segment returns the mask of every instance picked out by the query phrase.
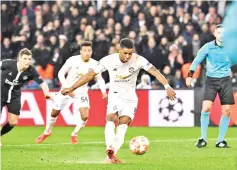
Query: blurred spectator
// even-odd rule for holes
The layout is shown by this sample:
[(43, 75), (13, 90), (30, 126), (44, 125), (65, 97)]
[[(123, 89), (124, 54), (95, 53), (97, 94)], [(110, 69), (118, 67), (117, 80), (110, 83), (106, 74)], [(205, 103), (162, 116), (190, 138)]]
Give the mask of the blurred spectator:
[(200, 39), (198, 34), (194, 34), (192, 40), (192, 46), (193, 56), (196, 56), (197, 53), (200, 48)]
[(134, 21), (138, 16), (139, 11), (140, 13), (141, 8), (139, 3), (135, 1), (133, 2), (132, 3), (131, 7), (128, 11), (128, 15), (131, 16), (132, 22), (134, 22)]
[(158, 25), (161, 24), (161, 18), (159, 17), (154, 17), (153, 20), (153, 22), (151, 26), (150, 30), (152, 30), (156, 32), (157, 30)]
[(173, 79), (173, 82), (172, 83), (174, 88), (180, 88), (184, 87), (184, 82), (182, 78), (182, 75), (180, 70), (176, 70), (175, 75)]
[(13, 15), (15, 14), (11, 13), (12, 12), (8, 9), (10, 8), (8, 7), (6, 2), (2, 2), (1, 7), (1, 31), (2, 35), (9, 37), (12, 35), (13, 31), (13, 25), (12, 21), (14, 16)]
[(198, 21), (199, 17), (199, 13), (200, 11), (198, 7), (196, 6), (194, 6), (192, 10), (192, 20), (194, 21)]
[(3, 39), (3, 43), (1, 47), (1, 60), (8, 59), (13, 59), (17, 57), (13, 55), (15, 55), (14, 50), (11, 43), (10, 39), (6, 37), (6, 38)]
[(199, 15), (198, 23), (200, 27), (201, 26), (206, 23), (205, 20), (205, 13), (201, 12)]
[(180, 26), (177, 24), (176, 23), (173, 27), (173, 29), (171, 33), (172, 37), (172, 41), (176, 40), (181, 33)]
[(205, 21), (208, 22), (211, 20), (209, 19), (214, 19), (215, 20), (217, 16), (216, 10), (214, 6), (210, 6), (212, 7), (209, 7), (209, 9), (208, 13), (205, 18)]
[(161, 40), (161, 42), (159, 48), (160, 49), (162, 54), (162, 58), (167, 58), (168, 60), (168, 52), (169, 48), (168, 43), (168, 39), (165, 37), (164, 36)]
[(143, 12), (139, 12), (138, 16), (138, 20), (134, 22), (134, 26), (133, 26), (136, 32), (137, 31), (142, 27), (145, 26), (147, 26), (147, 24), (145, 18), (145, 14)]
[[(61, 28), (62, 30), (60, 32), (61, 34), (66, 36), (68, 41), (70, 42), (73, 41), (74, 37), (74, 31), (76, 30), (73, 30), (70, 19), (69, 18), (65, 18), (63, 23), (63, 27)], [(81, 34), (83, 31), (84, 30), (80, 30)]]
[(93, 41), (94, 39), (94, 30), (92, 26), (88, 25), (85, 30), (84, 35), (84, 39), (88, 41)]
[(94, 48), (94, 59), (96, 59), (98, 61), (103, 57), (107, 55), (109, 50), (109, 43), (106, 39), (105, 34), (101, 34), (103, 33), (99, 34), (97, 37), (97, 41), (96, 39), (95, 44), (93, 50)]
[(167, 25), (166, 23), (165, 28), (164, 32), (165, 30), (165, 35), (166, 35), (169, 41), (173, 41), (174, 39), (173, 35), (172, 37), (173, 33), (172, 35), (174, 23), (174, 19), (172, 15), (168, 15), (170, 16), (167, 16), (167, 22), (166, 20)]
[[(122, 25), (120, 23), (116, 23), (115, 26), (114, 34), (117, 35), (121, 35)], [(98, 29), (98, 31), (99, 31), (99, 30)]]
[(151, 85), (151, 79), (149, 75), (145, 74), (144, 73), (141, 77), (141, 82), (137, 85), (137, 89), (151, 89), (152, 88)]
[(156, 28), (158, 29), (154, 31), (156, 32), (156, 35), (155, 36), (157, 43), (160, 43), (161, 39), (165, 36), (164, 29), (164, 25), (163, 24), (159, 24)]
[(125, 13), (126, 8), (125, 5), (121, 4), (119, 7), (119, 9), (115, 15), (115, 20), (116, 24), (117, 22), (122, 23), (123, 18)]
[(123, 38), (127, 37), (131, 29), (132, 29), (131, 18), (129, 15), (125, 15), (123, 18), (123, 27), (121, 31), (122, 33), (121, 37), (122, 35), (122, 39)]
[(34, 64), (37, 68), (37, 66), (42, 66), (44, 69), (48, 63), (51, 63), (51, 53), (50, 48), (45, 46), (45, 39), (43, 35), (38, 35), (36, 44), (34, 46), (32, 50), (32, 55), (33, 53), (32, 57), (33, 55)]
[(146, 16), (147, 24), (148, 28), (149, 28), (153, 25), (153, 21), (156, 16), (157, 18), (157, 15), (156, 6), (151, 6), (151, 9), (150, 7), (149, 12)]
[(53, 19), (52, 14), (50, 11), (50, 9), (51, 9), (49, 4), (47, 3), (43, 3), (42, 8), (42, 13), (44, 24), (45, 25), (50, 21)]
[(184, 8), (182, 6), (178, 6), (177, 9), (176, 13), (176, 17), (181, 24), (184, 20)]
[(79, 11), (78, 8), (74, 7), (72, 8), (71, 9), (70, 19), (72, 28), (76, 30), (80, 24), (80, 23), (82, 16), (79, 15)]
[(193, 35), (195, 32), (193, 28), (193, 24), (190, 22), (186, 25), (186, 29), (183, 34), (185, 39), (187, 42), (187, 43), (191, 44)]
[(163, 69), (164, 65), (165, 61), (166, 63), (166, 58), (161, 54), (161, 50), (156, 45), (155, 39), (152, 37), (151, 36), (148, 40), (148, 46), (149, 47), (145, 48), (143, 56), (150, 62), (158, 69), (160, 70)]
[(181, 54), (179, 50), (177, 45), (173, 44), (174, 45), (170, 46), (169, 50), (170, 52), (168, 56), (168, 62), (171, 69), (171, 75), (175, 75), (176, 70), (181, 69), (181, 67), (184, 62)]
[(97, 20), (97, 24), (98, 28), (105, 28), (107, 23), (107, 21), (109, 17), (109, 10), (104, 10), (102, 16)]
[(62, 60), (62, 64), (64, 64), (67, 59), (71, 56), (71, 51), (70, 51), (67, 37), (64, 35), (59, 35), (59, 53), (60, 57)]
[(79, 50), (80, 52), (80, 45), (83, 40), (83, 35), (81, 34), (77, 34), (75, 37), (75, 42), (74, 43), (70, 45), (70, 49), (72, 53), (72, 55), (79, 55), (80, 54)]
[(46, 26), (43, 27), (43, 32), (45, 39), (49, 39), (50, 36), (54, 35), (55, 30), (53, 29), (54, 27), (54, 23), (50, 21), (51, 22), (48, 22)]
[(61, 10), (60, 12), (59, 8), (57, 4), (53, 4), (52, 9), (52, 19), (55, 20), (59, 20), (61, 24), (62, 22), (63, 24), (64, 16), (62, 12), (61, 14)]
[(94, 7), (92, 6), (90, 6), (87, 13), (88, 15), (86, 17), (89, 25), (93, 25), (94, 22), (96, 22), (96, 11)]
[(58, 46), (58, 41), (56, 36), (54, 35), (53, 35), (49, 37), (49, 41), (48, 44), (51, 48), (51, 50), (53, 53)]
[(43, 25), (44, 27), (43, 21), (43, 17), (41, 15), (37, 15), (39, 16), (36, 16), (35, 23), (31, 26), (32, 30), (32, 34), (33, 33), (37, 31), (41, 31), (39, 32), (43, 31)]
[(184, 63), (188, 63), (193, 61), (193, 56), (192, 45), (187, 43), (187, 41), (185, 40), (183, 35), (180, 35), (176, 41), (175, 42), (175, 43), (178, 47), (180, 51), (181, 52), (182, 52), (183, 61)]
[(211, 33), (210, 33), (208, 28), (208, 24), (203, 24), (202, 27), (202, 33), (200, 35), (200, 47), (201, 47), (208, 42), (210, 42), (211, 41), (213, 37)]
[[(168, 82), (171, 86), (173, 86), (172, 79), (173, 81), (173, 76), (171, 74), (171, 67), (167, 65), (166, 65), (163, 70), (163, 74), (166, 78)], [(157, 82), (157, 80), (155, 80), (156, 82), (156, 84), (161, 84)]]

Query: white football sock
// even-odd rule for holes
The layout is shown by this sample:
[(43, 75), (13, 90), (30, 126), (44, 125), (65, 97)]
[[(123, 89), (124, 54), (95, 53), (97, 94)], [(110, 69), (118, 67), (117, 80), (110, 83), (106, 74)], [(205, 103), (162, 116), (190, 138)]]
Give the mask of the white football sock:
[(119, 150), (122, 145), (123, 145), (126, 132), (127, 132), (128, 125), (126, 124), (120, 124), (120, 126), (119, 124), (117, 128), (116, 131), (117, 129), (115, 140), (115, 155)]
[(46, 128), (44, 132), (44, 134), (47, 134), (48, 135), (51, 131), (52, 128), (56, 122), (57, 118), (58, 117), (54, 117), (50, 116), (49, 120), (47, 121)]
[(86, 126), (85, 125), (87, 121), (84, 121), (81, 119), (80, 118), (74, 130), (71, 135), (72, 136), (77, 136), (77, 135), (82, 128)]
[(105, 126), (105, 138), (107, 150), (111, 145), (112, 147), (114, 143), (115, 133), (115, 126), (114, 122), (110, 121), (108, 121)]

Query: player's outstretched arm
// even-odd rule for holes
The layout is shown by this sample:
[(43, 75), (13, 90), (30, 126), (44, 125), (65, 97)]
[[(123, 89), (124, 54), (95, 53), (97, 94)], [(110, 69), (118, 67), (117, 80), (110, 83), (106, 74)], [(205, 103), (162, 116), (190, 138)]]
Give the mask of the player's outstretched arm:
[(71, 58), (69, 58), (69, 60), (68, 58), (62, 67), (61, 67), (58, 73), (58, 77), (62, 85), (62, 87), (70, 87), (66, 85), (68, 84), (67, 83), (65, 75), (68, 73), (71, 68), (72, 62)]
[(37, 82), (40, 86), (42, 89), (46, 99), (52, 99), (51, 94), (50, 96), (48, 84), (41, 79), (38, 73), (34, 67), (33, 68), (33, 80)]
[(52, 97), (49, 92), (49, 88), (47, 83), (46, 82), (42, 82), (40, 85), (40, 87), (41, 87), (46, 98), (47, 99), (52, 99)]
[(97, 74), (95, 78), (96, 78), (96, 82), (97, 81), (102, 94), (102, 98), (105, 99), (109, 98), (108, 97), (107, 93), (106, 92), (106, 87), (105, 82), (101, 75), (102, 74)]
[(73, 92), (74, 90), (78, 88), (92, 80), (97, 74), (94, 70), (90, 70), (90, 71), (79, 79), (74, 85), (69, 88), (63, 88), (61, 92), (61, 94), (66, 95)]
[(167, 92), (167, 94), (171, 100), (175, 100), (176, 96), (176, 94), (173, 89), (173, 87), (172, 89), (168, 83), (167, 79), (153, 66), (151, 68), (147, 70), (147, 72), (154, 76), (165, 88)]
[(202, 64), (202, 62), (206, 57), (208, 53), (208, 44), (205, 44), (198, 52), (196, 57), (195, 58), (192, 63), (188, 74), (188, 78), (186, 80), (186, 85), (189, 87), (191, 87), (192, 81), (192, 77), (196, 69), (201, 62)]

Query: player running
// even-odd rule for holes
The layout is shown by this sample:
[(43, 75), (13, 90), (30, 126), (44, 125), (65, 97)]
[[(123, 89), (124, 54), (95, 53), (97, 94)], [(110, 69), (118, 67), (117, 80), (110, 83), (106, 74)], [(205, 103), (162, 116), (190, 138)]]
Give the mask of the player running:
[(31, 51), (26, 48), (25, 48), (21, 50), (20, 51), (18, 55), (18, 60), (7, 59), (0, 62), (1, 74), (1, 113), (2, 111), (2, 107), (7, 106), (8, 110), (8, 122), (2, 127), (1, 132), (1, 136), (2, 136), (12, 130), (13, 127), (17, 125), (20, 113), (21, 107), (21, 87), (27, 82), (31, 80), (33, 80), (37, 82), (41, 87), (43, 91), (46, 98), (46, 99), (50, 99), (51, 97), (49, 93), (49, 89), (47, 83), (43, 82), (43, 80), (39, 78), (39, 75), (36, 70), (32, 65), (32, 55)]
[[(106, 160), (109, 163), (121, 163), (121, 161), (115, 156), (118, 151), (124, 142), (124, 138), (129, 124), (131, 123), (134, 118), (135, 114), (137, 108), (138, 100), (136, 93), (136, 83), (138, 74), (141, 68), (147, 71), (152, 75), (155, 76), (158, 81), (162, 83), (167, 91), (167, 93), (171, 100), (174, 100), (176, 95), (174, 91), (170, 86), (164, 76), (151, 64), (143, 57), (137, 54), (133, 53), (134, 44), (130, 39), (126, 38), (120, 41), (120, 48), (119, 53), (112, 54), (105, 57), (100, 60), (98, 67), (92, 70), (85, 75), (70, 88), (66, 88), (61, 91), (62, 94), (65, 95), (72, 93), (77, 88), (82, 86), (94, 78), (98, 74), (107, 70), (108, 70), (110, 78), (110, 88), (108, 97), (107, 114), (107, 120), (105, 128), (106, 152), (108, 156)], [(118, 120), (118, 124), (115, 135), (115, 124)]]
[[(57, 118), (60, 113), (65, 107), (68, 107), (72, 99), (74, 102), (74, 107), (76, 107), (77, 113), (81, 115), (81, 119), (78, 121), (74, 130), (71, 134), (71, 144), (78, 144), (77, 135), (80, 130), (84, 127), (86, 123), (88, 118), (90, 105), (89, 106), (88, 89), (87, 84), (86, 84), (65, 96), (61, 94), (61, 92), (57, 93), (53, 101), (54, 105), (49, 121), (47, 122), (45, 131), (36, 139), (35, 143), (40, 143), (44, 141), (48, 137), (52, 134), (51, 130), (55, 123)], [(80, 55), (70, 57), (65, 63), (59, 71), (58, 76), (63, 88), (69, 87), (76, 82), (84, 75), (89, 71), (97, 66), (98, 62), (91, 58), (92, 54), (92, 42), (83, 42), (81, 45)], [(103, 79), (99, 73), (96, 77), (98, 82), (104, 99), (107, 99), (107, 95), (105, 87), (105, 83)], [(64, 76), (67, 74), (67, 77)]]
[(232, 87), (232, 82), (230, 77), (231, 71), (231, 63), (229, 58), (227, 54), (224, 50), (222, 42), (223, 29), (221, 25), (217, 25), (214, 34), (216, 40), (207, 43), (198, 51), (197, 55), (190, 68), (189, 76), (186, 80), (186, 85), (191, 86), (192, 79), (192, 75), (193, 75), (198, 65), (206, 58), (207, 66), (207, 74), (206, 72), (207, 77), (205, 87), (205, 94), (201, 114), (201, 137), (196, 144), (196, 147), (201, 148), (207, 146), (207, 131), (209, 123), (209, 116), (212, 105), (215, 99), (217, 94), (219, 95), (221, 101), (222, 109), (222, 116), (220, 122), (218, 140), (217, 138), (216, 147), (219, 148), (227, 148), (229, 147), (227, 143), (224, 139), (227, 131), (230, 119), (231, 109), (231, 105), (235, 104)]

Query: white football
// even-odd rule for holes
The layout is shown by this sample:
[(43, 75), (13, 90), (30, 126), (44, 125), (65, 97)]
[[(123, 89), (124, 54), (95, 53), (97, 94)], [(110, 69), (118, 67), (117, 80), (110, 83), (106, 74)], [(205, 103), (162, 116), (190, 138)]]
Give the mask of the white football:
[(134, 137), (130, 142), (129, 145), (130, 151), (134, 154), (138, 155), (142, 155), (147, 152), (147, 151), (149, 147), (149, 141), (146, 137), (142, 136), (136, 136), (138, 137)]

